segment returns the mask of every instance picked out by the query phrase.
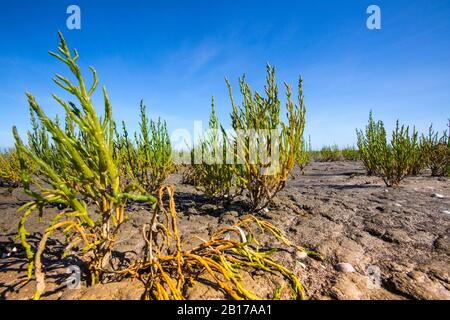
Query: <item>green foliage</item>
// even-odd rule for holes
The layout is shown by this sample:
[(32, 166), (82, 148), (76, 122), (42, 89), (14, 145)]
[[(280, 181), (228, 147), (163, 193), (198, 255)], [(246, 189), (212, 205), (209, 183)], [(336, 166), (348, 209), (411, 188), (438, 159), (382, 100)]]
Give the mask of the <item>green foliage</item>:
[(358, 161), (360, 158), (360, 154), (358, 149), (357, 149), (353, 146), (349, 146), (344, 148), (340, 151), (343, 158), (348, 161)]
[(444, 131), (441, 135), (433, 130), (432, 126), (430, 126), (428, 136), (422, 136), (424, 152), (426, 155), (426, 164), (431, 170), (432, 176), (450, 176), (450, 136), (448, 132)]
[(417, 136), (417, 132), (413, 130), (411, 137), (409, 133), (409, 127), (401, 126), (399, 125), (399, 121), (397, 121), (396, 126), (392, 134), (392, 138), (390, 143), (387, 143), (386, 134), (383, 124), (380, 128), (381, 131), (379, 145), (377, 167), (376, 173), (380, 175), (387, 186), (398, 186), (403, 179), (409, 174), (410, 174), (414, 165), (414, 152), (418, 145)]
[[(160, 187), (156, 199), (145, 190), (153, 188), (145, 175), (152, 175), (145, 166), (160, 165), (160, 170), (166, 170), (166, 163), (171, 151), (165, 124), (149, 122), (145, 114), (145, 107), (141, 106), (141, 132), (134, 137), (135, 144), (130, 142), (125, 126), (123, 136), (116, 134), (117, 141), (113, 141), (115, 127), (108, 95), (103, 87), (104, 109), (103, 118), (97, 115), (91, 100), (98, 83), (96, 72), (92, 67), (94, 81), (88, 90), (77, 63), (78, 53), (71, 54), (61, 34), (59, 54), (50, 53), (68, 66), (76, 80), (76, 84), (57, 74), (54, 82), (75, 97), (81, 107), (52, 95), (65, 111), (65, 128), (61, 127), (58, 119), (52, 120), (47, 116), (30, 93), (27, 94), (32, 116), (32, 130), (29, 134), (29, 146), (23, 143), (15, 127), (13, 133), (16, 141), (17, 159), (14, 152), (2, 153), (0, 159), (6, 158), (9, 164), (19, 162), (21, 179), (25, 192), (33, 199), (19, 209), (23, 214), (19, 224), (18, 234), (29, 260), (28, 276), (35, 274), (37, 286), (34, 298), (38, 299), (45, 289), (45, 276), (41, 259), (49, 238), (57, 231), (62, 232), (66, 238), (65, 254), (75, 254), (83, 260), (88, 268), (91, 285), (105, 279), (116, 279), (126, 276), (138, 278), (146, 284), (145, 297), (155, 299), (185, 299), (186, 290), (202, 275), (209, 274), (215, 287), (219, 287), (234, 299), (261, 299), (256, 294), (244, 287), (241, 269), (255, 270), (279, 274), (289, 283), (293, 299), (304, 299), (305, 292), (296, 274), (290, 270), (276, 263), (269, 255), (277, 249), (262, 250), (255, 233), (267, 231), (277, 240), (295, 250), (303, 251), (315, 258), (322, 259), (318, 253), (307, 251), (289, 242), (275, 226), (251, 216), (235, 225), (215, 232), (209, 240), (200, 239), (200, 243), (188, 251), (183, 248), (177, 226), (173, 187)], [(149, 216), (150, 223), (141, 226), (145, 245), (143, 252), (137, 252), (137, 257), (118, 268), (111, 265), (112, 254), (120, 228), (128, 220), (125, 210), (128, 200), (151, 204), (154, 210)], [(36, 212), (42, 217), (46, 205), (59, 204), (63, 209), (53, 216), (44, 233), (35, 252), (28, 241), (29, 234), (25, 226), (30, 215)], [(283, 127), (284, 139), (296, 139), (289, 129)], [(133, 181), (125, 184), (120, 178), (123, 173), (132, 175)], [(218, 130), (218, 123), (213, 109), (210, 126)], [(163, 204), (164, 188), (167, 192), (169, 210), (165, 209)], [(213, 176), (219, 175), (217, 168), (211, 168)], [(134, 157), (126, 160), (129, 153)], [(212, 148), (207, 141), (205, 147)], [(291, 118), (290, 126), (295, 125)]]
[[(209, 132), (202, 140), (200, 144), (191, 150), (191, 166), (187, 167), (183, 174), (183, 182), (195, 185), (211, 197), (226, 198), (245, 192), (251, 203), (253, 211), (258, 211), (266, 207), (277, 193), (283, 188), (289, 173), (293, 168), (296, 162), (305, 166), (309, 161), (308, 145), (303, 138), (306, 111), (303, 100), (302, 79), (298, 84), (298, 107), (292, 101), (292, 91), (290, 86), (285, 83), (287, 100), (286, 105), (287, 114), (285, 122), (280, 119), (281, 105), (278, 95), (278, 87), (275, 80), (275, 69), (267, 65), (267, 83), (265, 87), (266, 97), (257, 92), (252, 92), (244, 77), (240, 81), (240, 90), (243, 96), (243, 106), (237, 106), (233, 97), (231, 83), (227, 80), (232, 107), (231, 117), (234, 134), (229, 136), (220, 125), (215, 113), (213, 101), (209, 125)], [(194, 163), (199, 158), (198, 154), (203, 155), (201, 163)]]
[[(73, 83), (67, 78), (57, 74), (53, 81), (75, 97), (81, 109), (53, 94), (54, 99), (63, 107), (67, 120), (65, 129), (60, 128), (58, 120), (54, 121), (47, 117), (31, 93), (27, 93), (28, 102), (36, 117), (33, 124), (33, 132), (29, 134), (31, 146), (24, 145), (14, 126), (13, 130), (20, 164), (21, 178), (25, 191), (33, 199), (18, 210), (24, 214), (19, 224), (19, 236), (26, 251), (29, 261), (28, 276), (32, 276), (34, 265), (37, 284), (35, 299), (45, 290), (44, 274), (42, 270), (41, 256), (46, 247), (47, 240), (55, 231), (62, 231), (66, 236), (68, 248), (82, 247), (82, 257), (89, 269), (92, 284), (99, 281), (107, 267), (118, 232), (121, 226), (127, 219), (124, 209), (128, 199), (138, 200), (146, 202), (155, 202), (154, 198), (147, 194), (140, 186), (130, 185), (122, 189), (119, 182), (119, 172), (113, 154), (113, 132), (114, 126), (111, 107), (105, 88), (103, 90), (105, 112), (103, 118), (98, 117), (93, 105), (91, 97), (97, 86), (98, 82), (95, 70), (91, 67), (94, 80), (90, 88), (88, 89), (77, 64), (78, 54), (75, 49), (73, 57), (60, 33), (59, 53), (50, 53), (69, 67), (78, 84)], [(37, 210), (41, 216), (46, 205), (57, 203), (66, 207), (53, 217), (52, 222), (48, 225), (35, 253), (27, 240), (28, 234), (25, 225), (30, 215)], [(57, 161), (49, 161), (49, 152), (56, 152), (58, 157)], [(29, 170), (29, 164), (37, 168), (38, 176)], [(94, 205), (96, 214), (88, 209), (88, 202)], [(47, 133), (53, 142), (53, 148), (50, 145)]]
[(302, 139), (299, 150), (296, 155), (296, 161), (302, 173), (303, 173), (307, 165), (311, 162), (312, 158), (312, 152), (311, 139), (309, 136), (309, 142), (304, 139)]
[(403, 179), (408, 175), (420, 172), (423, 166), (423, 147), (419, 141), (417, 132), (414, 128), (411, 133), (408, 126), (400, 125), (398, 120), (389, 143), (387, 137), (383, 122), (380, 121), (376, 123), (373, 119), (371, 113), (365, 134), (360, 130), (357, 131), (358, 139), (358, 146), (361, 154), (361, 158), (367, 170), (368, 174), (375, 174), (382, 177), (387, 186), (398, 186)]
[(339, 148), (338, 145), (334, 145), (330, 146), (323, 146), (320, 151), (316, 154), (316, 159), (314, 160), (321, 162), (333, 162), (341, 160), (341, 153)]
[(227, 163), (227, 153), (229, 141), (225, 131), (220, 127), (219, 122), (214, 109), (214, 99), (213, 97), (209, 125), (209, 129), (205, 136), (201, 139), (200, 146), (196, 149), (192, 149), (192, 160), (194, 160), (197, 152), (202, 159), (202, 163), (198, 164), (193, 161), (191, 171), (187, 171), (185, 177), (185, 182), (191, 181), (191, 183), (199, 187), (209, 198), (230, 198), (234, 181), (234, 167), (233, 163)]
[[(240, 88), (243, 98), (242, 106), (236, 106), (233, 96), (231, 84), (227, 81), (232, 107), (231, 115), (233, 128), (237, 134), (233, 138), (233, 145), (237, 146), (235, 156), (239, 163), (235, 167), (237, 182), (237, 187), (245, 191), (252, 204), (252, 210), (258, 211), (266, 207), (277, 193), (283, 189), (289, 173), (294, 167), (297, 155), (301, 147), (302, 143), (305, 124), (305, 108), (303, 99), (302, 78), (298, 83), (298, 106), (293, 104), (291, 87), (286, 83), (286, 99), (287, 121), (283, 122), (280, 118), (280, 100), (278, 96), (278, 86), (275, 80), (275, 69), (267, 65), (267, 82), (265, 88), (265, 98), (258, 92), (253, 93), (246, 81), (245, 76), (240, 79)], [(258, 146), (257, 152), (254, 152), (254, 146)]]
[(383, 124), (381, 121), (377, 122), (374, 121), (372, 112), (370, 112), (368, 125), (366, 127), (365, 132), (357, 129), (357, 144), (361, 159), (366, 169), (369, 176), (376, 174), (378, 159), (378, 145), (381, 139), (380, 134)]
[(313, 161), (320, 162), (333, 162), (345, 160), (348, 161), (356, 161), (360, 159), (360, 151), (353, 146), (349, 146), (341, 149), (338, 145), (335, 144), (330, 146), (324, 146), (319, 150), (311, 151)]
[(10, 148), (12, 149), (8, 149), (1, 151), (0, 149), (0, 185), (7, 184), (13, 187), (19, 186), (20, 182), (20, 164), (17, 152), (14, 148)]
[[(54, 169), (61, 177), (66, 178), (67, 170), (65, 170), (64, 156), (59, 155), (60, 152), (66, 152), (57, 144), (53, 143), (53, 138), (49, 134), (45, 126), (40, 123), (39, 116), (32, 106), (30, 107), (31, 131), (28, 131), (28, 143), (30, 148), (40, 159), (54, 168)], [(64, 133), (71, 138), (77, 139), (82, 142), (84, 139), (84, 135), (80, 132), (76, 131), (73, 121), (67, 113), (65, 120)], [(54, 123), (56, 127), (61, 127), (59, 118), (56, 116)], [(69, 101), (68, 104), (76, 110), (79, 110), (77, 108), (73, 103)], [(35, 173), (37, 175), (41, 174), (38, 167)]]
[(423, 136), (419, 138), (418, 132), (414, 128), (411, 137), (412, 149), (410, 157), (410, 168), (408, 174), (416, 176), (419, 175), (426, 169), (429, 155), (427, 151), (426, 141)]
[(33, 108), (30, 105), (30, 112), (31, 124), (32, 130), (28, 132), (28, 142), (30, 147), (38, 157), (44, 161), (49, 164), (57, 160), (56, 151), (54, 145), (52, 145), (48, 133), (43, 125), (41, 125), (37, 119), (37, 115)]
[(126, 185), (130, 181), (138, 184), (144, 187), (147, 192), (152, 193), (159, 189), (173, 168), (171, 145), (166, 123), (160, 119), (156, 122), (147, 118), (145, 105), (141, 101), (140, 112), (139, 134), (134, 133), (134, 139), (130, 138), (124, 122), (122, 124), (122, 136), (116, 132), (116, 155), (123, 173), (122, 178), (122, 183)]

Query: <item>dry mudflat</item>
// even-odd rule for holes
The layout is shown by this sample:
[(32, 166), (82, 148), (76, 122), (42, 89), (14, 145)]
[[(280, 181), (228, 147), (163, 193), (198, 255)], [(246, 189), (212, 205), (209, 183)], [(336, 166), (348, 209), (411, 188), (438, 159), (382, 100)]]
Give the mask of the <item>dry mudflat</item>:
[[(450, 178), (430, 178), (429, 174), (407, 178), (399, 188), (386, 188), (380, 178), (365, 176), (363, 167), (358, 162), (335, 162), (331, 163), (312, 163), (303, 174), (295, 170), (285, 189), (281, 192), (272, 206), (259, 215), (283, 230), (286, 236), (299, 245), (319, 252), (325, 257), (324, 261), (318, 261), (290, 250), (280, 250), (275, 254), (278, 261), (296, 272), (304, 285), (309, 299), (450, 299)], [(26, 259), (19, 243), (14, 238), (20, 217), (15, 210), (28, 200), (21, 189), (0, 188), (0, 299), (28, 299), (32, 297), (35, 283), (20, 284), (26, 274)], [(206, 237), (219, 227), (234, 224), (245, 215), (245, 206), (241, 199), (225, 204), (208, 202), (194, 187), (180, 184), (181, 175), (172, 175), (167, 182), (175, 184), (179, 229), (184, 240), (194, 235)], [(65, 259), (61, 257), (62, 244), (57, 236), (45, 254), (46, 271), (48, 278), (48, 288), (42, 299), (140, 299), (143, 291), (143, 285), (137, 280), (126, 280), (101, 284), (89, 288), (82, 284), (80, 289), (68, 289), (66, 283), (67, 267), (78, 262), (73, 258)], [(136, 204), (129, 207), (131, 221), (122, 231), (115, 255), (118, 263), (129, 258), (129, 252), (138, 250), (142, 245), (140, 225), (149, 221), (149, 212)], [(257, 273), (246, 273), (244, 278), (247, 285), (261, 295), (270, 295), (280, 282), (276, 276)], [(188, 291), (188, 299), (207, 299), (226, 298), (217, 288), (209, 286), (206, 280)], [(32, 241), (35, 246), (45, 227), (35, 216), (28, 223)], [(57, 210), (50, 207), (44, 214), (43, 221), (48, 221)], [(275, 245), (266, 235), (262, 235), (262, 244)]]

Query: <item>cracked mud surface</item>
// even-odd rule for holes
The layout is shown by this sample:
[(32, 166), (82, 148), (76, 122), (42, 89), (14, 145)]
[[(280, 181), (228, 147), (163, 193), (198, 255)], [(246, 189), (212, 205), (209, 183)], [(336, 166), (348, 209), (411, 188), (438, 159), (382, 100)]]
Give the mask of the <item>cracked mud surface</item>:
[[(282, 229), (286, 236), (299, 245), (319, 252), (326, 258), (322, 262), (303, 257), (292, 251), (280, 251), (275, 254), (278, 262), (296, 271), (303, 283), (309, 299), (450, 299), (450, 178), (433, 178), (428, 175), (407, 178), (399, 188), (386, 188), (380, 178), (365, 176), (362, 166), (355, 162), (335, 162), (331, 163), (314, 163), (307, 167), (304, 176), (295, 169), (292, 177), (267, 212), (261, 212), (261, 216)], [(0, 299), (30, 299), (34, 289), (33, 281), (21, 287), (19, 283), (26, 273), (26, 261), (20, 246), (14, 238), (20, 216), (14, 211), (27, 200), (21, 189), (9, 190), (0, 187), (0, 259)], [(179, 230), (184, 240), (194, 235), (206, 237), (219, 227), (234, 224), (246, 213), (240, 200), (227, 205), (208, 202), (194, 187), (180, 184), (180, 175), (172, 175), (168, 182), (175, 185)], [(63, 260), (59, 255), (61, 244), (56, 237), (46, 255), (48, 290), (42, 299), (139, 299), (144, 288), (139, 281), (125, 280), (119, 283), (100, 284), (93, 287), (70, 291), (65, 284), (65, 268), (78, 261)], [(142, 243), (139, 226), (149, 221), (149, 213), (141, 207), (133, 205), (129, 214), (131, 222), (122, 230), (116, 253), (119, 259), (126, 257), (125, 251), (138, 250)], [(269, 295), (277, 288), (279, 281), (275, 276), (266, 277), (256, 273), (244, 275), (247, 285), (261, 295)], [(225, 298), (216, 288), (201, 284), (189, 290), (188, 295), (190, 299)], [(34, 217), (28, 222), (28, 230), (42, 233), (46, 225)], [(343, 272), (336, 269), (338, 263), (348, 263), (354, 268), (354, 272)], [(57, 211), (50, 208), (44, 216), (45, 222)], [(263, 244), (273, 245), (272, 240), (263, 236)], [(35, 243), (41, 235), (36, 233)], [(15, 246), (18, 252), (11, 252)]]

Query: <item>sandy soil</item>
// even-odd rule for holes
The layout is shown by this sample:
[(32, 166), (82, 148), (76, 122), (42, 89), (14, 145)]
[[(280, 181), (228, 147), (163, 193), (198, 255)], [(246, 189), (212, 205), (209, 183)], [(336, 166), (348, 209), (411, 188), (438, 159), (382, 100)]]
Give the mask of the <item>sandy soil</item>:
[[(326, 258), (322, 263), (289, 250), (276, 253), (278, 261), (296, 271), (303, 283), (310, 299), (450, 299), (450, 178), (433, 178), (428, 175), (407, 178), (399, 188), (386, 188), (380, 178), (365, 176), (361, 164), (352, 162), (336, 162), (332, 163), (314, 163), (307, 168), (304, 176), (296, 169), (292, 178), (268, 211), (261, 213), (263, 217), (279, 227), (297, 244), (319, 252)], [(0, 299), (30, 299), (34, 290), (34, 283), (19, 284), (25, 278), (26, 262), (22, 248), (14, 238), (20, 216), (14, 211), (28, 200), (20, 189), (0, 188)], [(185, 240), (194, 234), (206, 237), (218, 227), (235, 223), (246, 213), (241, 198), (227, 205), (208, 202), (194, 187), (180, 184), (181, 176), (173, 175), (168, 180), (175, 185), (180, 232)], [(88, 288), (83, 284), (79, 290), (68, 289), (65, 282), (67, 266), (80, 263), (74, 259), (62, 259), (60, 255), (62, 244), (55, 237), (50, 250), (45, 251), (45, 262), (49, 285), (43, 299), (139, 299), (143, 291), (142, 284), (138, 281), (125, 280), (118, 283), (101, 284)], [(139, 226), (148, 221), (149, 215), (145, 208), (133, 205), (129, 208), (131, 222), (122, 231), (116, 254), (118, 259), (126, 259), (129, 252), (142, 246)], [(278, 286), (279, 280), (274, 276), (267, 277), (255, 273), (244, 276), (248, 285), (261, 295), (269, 294)], [(224, 298), (223, 293), (209, 286), (199, 285), (189, 291), (189, 299), (201, 299)], [(38, 241), (45, 226), (34, 216), (28, 223), (34, 242)], [(49, 208), (44, 215), (44, 223), (56, 212), (56, 208)], [(346, 272), (353, 267), (353, 272)]]

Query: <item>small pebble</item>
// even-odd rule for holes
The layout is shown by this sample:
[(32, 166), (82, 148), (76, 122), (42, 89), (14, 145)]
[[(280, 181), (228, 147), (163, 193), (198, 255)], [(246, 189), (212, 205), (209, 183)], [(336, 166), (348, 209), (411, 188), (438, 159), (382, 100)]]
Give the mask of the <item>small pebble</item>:
[(302, 252), (298, 252), (297, 254), (297, 258), (300, 259), (304, 259), (308, 257), (307, 253), (303, 251)]
[(266, 214), (267, 212), (268, 214), (269, 210), (268, 208), (264, 208), (263, 210)]
[(402, 207), (402, 205), (398, 203), (395, 203), (395, 206), (400, 207)]
[(355, 270), (353, 266), (351, 264), (347, 263), (339, 263), (335, 265), (335, 269), (338, 271), (342, 272), (349, 273), (355, 272)]
[(435, 193), (431, 196), (433, 197), (441, 199), (442, 199), (445, 197), (441, 194)]
[(441, 211), (445, 214), (446, 214), (450, 215), (450, 211), (448, 210), (443, 210), (445, 211)]
[(306, 265), (305, 264), (300, 262), (299, 264), (302, 268), (307, 269)]

